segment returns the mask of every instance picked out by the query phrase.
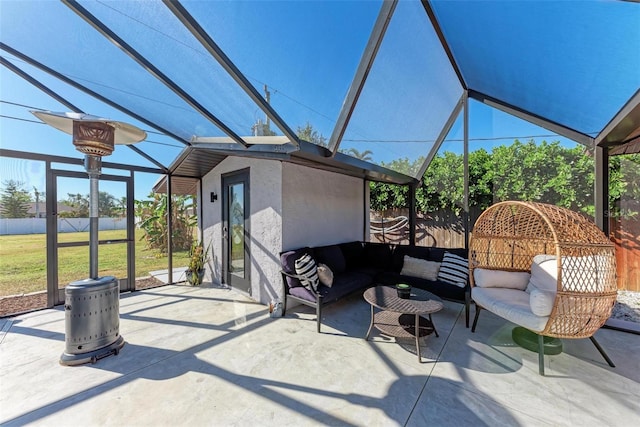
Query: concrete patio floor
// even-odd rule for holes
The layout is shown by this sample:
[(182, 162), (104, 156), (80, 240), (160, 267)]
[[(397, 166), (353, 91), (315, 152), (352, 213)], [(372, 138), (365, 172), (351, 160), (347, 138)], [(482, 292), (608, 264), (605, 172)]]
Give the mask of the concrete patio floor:
[(640, 336), (603, 328), (595, 335), (617, 366), (610, 369), (589, 340), (564, 340), (564, 353), (546, 357), (546, 377), (538, 376), (537, 354), (515, 346), (510, 337), (512, 325), (486, 311), (481, 314), (476, 334), (465, 328), (461, 304), (445, 303), (445, 309), (433, 316), (440, 335), (423, 338), (422, 363), (418, 363), (414, 343), (389, 339), (373, 331), (370, 342), (363, 339), (369, 323), (369, 307), (359, 294), (326, 308), (322, 334), (316, 333), (315, 314), (307, 307), (290, 308), (285, 318), (270, 319), (266, 308), (231, 290), (217, 287), (166, 286), (120, 296), (121, 332), (127, 343), (118, 356), (107, 357), (90, 366), (66, 367), (57, 363), (64, 348), (64, 312), (61, 307), (0, 320), (0, 422), (5, 425), (91, 426), (186, 425), (190, 426), (329, 425), (388, 426), (465, 425), (611, 425), (628, 426), (640, 423)]

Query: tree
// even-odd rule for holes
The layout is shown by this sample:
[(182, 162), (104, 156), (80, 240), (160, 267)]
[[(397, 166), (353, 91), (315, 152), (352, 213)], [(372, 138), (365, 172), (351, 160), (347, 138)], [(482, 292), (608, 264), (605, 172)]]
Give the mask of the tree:
[(117, 216), (122, 218), (126, 217), (127, 205), (127, 200), (126, 196), (123, 196), (116, 200), (115, 212), (114, 212)]
[(118, 215), (118, 211), (117, 202), (116, 198), (108, 192), (99, 191), (98, 203), (99, 209), (99, 216), (104, 217), (113, 217)]
[[(143, 239), (145, 239), (148, 249), (154, 250), (162, 255), (166, 254), (168, 249), (167, 198), (166, 194), (152, 193), (148, 196), (151, 200), (134, 201), (135, 215), (139, 220), (138, 227), (144, 231)], [(179, 250), (189, 250), (193, 243), (193, 229), (196, 224), (196, 216), (189, 214), (196, 211), (192, 196), (175, 196), (172, 200), (172, 238), (173, 248)]]
[(85, 218), (89, 217), (89, 195), (83, 195), (79, 193), (71, 194), (73, 193), (67, 193), (67, 199), (61, 201), (61, 204), (68, 206), (72, 209), (67, 212), (59, 212), (59, 217), (78, 218)]
[(610, 199), (610, 216), (617, 217), (636, 218), (640, 217), (640, 154), (628, 154), (610, 157), (610, 165), (609, 169), (610, 177), (609, 193)]
[(2, 217), (11, 218), (24, 218), (28, 217), (29, 204), (31, 201), (30, 193), (24, 189), (24, 183), (19, 181), (12, 180), (8, 180), (3, 183), (4, 187), (0, 201), (2, 207), (0, 211)]
[(380, 212), (390, 209), (399, 208), (404, 208), (408, 207), (408, 187), (403, 185), (399, 185), (375, 182), (370, 182), (370, 206), (372, 210)]
[(595, 179), (593, 158), (585, 153), (585, 149), (579, 145), (573, 148), (563, 147), (559, 141), (537, 144), (532, 140), (525, 143), (515, 140), (511, 146), (502, 146), (494, 148), (492, 155), (493, 166), (489, 172), (492, 180), (496, 200), (513, 200), (536, 201), (553, 204), (593, 216), (595, 211), (593, 197), (593, 188)]
[(354, 148), (350, 148), (344, 152), (347, 154), (358, 159), (365, 161), (371, 161), (373, 152), (370, 150), (366, 150), (362, 152), (361, 152)]
[(469, 153), (469, 207), (478, 207), (482, 210), (491, 205), (493, 201), (493, 183), (489, 173), (492, 167), (492, 156), (484, 149), (479, 149)]
[[(370, 182), (370, 201), (371, 209), (375, 211), (383, 211), (389, 209), (400, 208), (404, 208), (408, 207), (408, 187), (403, 185), (398, 185), (382, 183)], [(412, 170), (420, 166), (424, 160), (423, 156), (411, 163), (407, 157), (396, 159), (388, 163), (381, 162), (381, 166), (406, 174), (410, 174)]]
[[(593, 188), (595, 180), (593, 156), (582, 145), (567, 149), (558, 142), (536, 144), (533, 140), (523, 143), (516, 139), (511, 145), (494, 147), (491, 153), (481, 149), (469, 153), (469, 206), (480, 212), (496, 201), (511, 200), (538, 201), (557, 205), (591, 216), (595, 213)], [(463, 155), (450, 152), (442, 152), (436, 156), (428, 167), (416, 192), (416, 205), (419, 212), (430, 212), (442, 210), (451, 210), (459, 214), (462, 208), (464, 184), (463, 179)], [(640, 200), (640, 155), (614, 156), (610, 159), (609, 204), (613, 216), (623, 215), (629, 217), (638, 215), (637, 203), (626, 202), (622, 208), (620, 201)], [(383, 211), (391, 208), (408, 207), (406, 186), (395, 186), (379, 183), (370, 183), (371, 210)], [(423, 157), (412, 162), (405, 158), (382, 165), (403, 173), (409, 173), (422, 163)], [(622, 161), (628, 166), (621, 171)]]
[[(73, 194), (68, 192), (66, 200), (61, 201), (61, 203), (72, 208), (72, 211), (68, 212), (62, 212), (58, 215), (62, 217), (75, 218), (86, 218), (90, 216), (90, 194), (83, 195), (79, 193)], [(119, 202), (114, 196), (107, 192), (99, 191), (98, 196), (98, 213), (99, 217), (113, 217), (118, 216), (121, 212), (118, 207)]]
[(298, 126), (296, 132), (299, 139), (304, 140), (323, 147), (327, 147), (327, 139), (323, 135), (313, 128), (313, 127), (308, 121), (304, 127)]
[(36, 218), (39, 217), (40, 211), (40, 203), (41, 197), (43, 200), (46, 196), (46, 193), (44, 192), (45, 191), (41, 192), (36, 188), (38, 187), (33, 186), (34, 195), (35, 201), (35, 214), (34, 214)]
[[(435, 157), (429, 166), (423, 178), (417, 194), (417, 205), (420, 211), (425, 212), (444, 209), (454, 211), (457, 215), (461, 210), (463, 205), (464, 187), (464, 177), (463, 173), (464, 165), (462, 157), (452, 152), (444, 152), (443, 154)], [(422, 194), (422, 200), (418, 198)]]

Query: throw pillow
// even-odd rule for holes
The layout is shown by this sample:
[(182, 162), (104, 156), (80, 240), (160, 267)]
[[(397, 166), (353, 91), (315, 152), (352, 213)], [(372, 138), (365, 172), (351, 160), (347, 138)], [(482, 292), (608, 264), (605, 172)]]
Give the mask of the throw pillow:
[(474, 284), (479, 287), (505, 288), (521, 290), (525, 290), (529, 282), (531, 274), (527, 272), (516, 272), (497, 270), (493, 270), (480, 268), (476, 268), (474, 271)]
[(334, 276), (332, 271), (326, 264), (319, 263), (317, 269), (319, 280), (322, 284), (328, 287), (332, 287)]
[(526, 290), (529, 294), (534, 289), (550, 291), (557, 291), (557, 264), (556, 257), (552, 255), (536, 255), (533, 259), (531, 267), (531, 277), (527, 286)]
[(440, 267), (440, 263), (412, 257), (405, 254), (402, 269), (400, 273), (402, 275), (420, 278), (433, 281), (437, 280)]
[(546, 291), (538, 289), (533, 289), (530, 293), (530, 304), (531, 310), (535, 315), (543, 317), (550, 315), (554, 306), (555, 301), (556, 293), (552, 291)]
[(468, 277), (468, 260), (452, 253), (446, 252), (444, 255), (437, 278), (442, 281), (448, 283), (461, 287), (465, 287)]
[(318, 283), (319, 285), (319, 279), (316, 264), (313, 258), (310, 255), (306, 254), (300, 258), (295, 261), (295, 267), (296, 273), (300, 276), (300, 280), (303, 286), (308, 289), (312, 291), (317, 293)]

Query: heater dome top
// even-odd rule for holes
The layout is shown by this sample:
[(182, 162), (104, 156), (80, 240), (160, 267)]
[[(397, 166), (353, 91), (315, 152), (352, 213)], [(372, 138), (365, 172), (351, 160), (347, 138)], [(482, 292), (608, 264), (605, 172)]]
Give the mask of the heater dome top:
[(83, 113), (67, 112), (35, 111), (30, 111), (37, 117), (44, 122), (57, 129), (69, 134), (73, 135), (73, 122), (99, 122), (107, 124), (114, 128), (114, 144), (121, 145), (126, 145), (136, 143), (142, 141), (147, 137), (147, 133), (135, 126), (126, 123), (103, 118)]

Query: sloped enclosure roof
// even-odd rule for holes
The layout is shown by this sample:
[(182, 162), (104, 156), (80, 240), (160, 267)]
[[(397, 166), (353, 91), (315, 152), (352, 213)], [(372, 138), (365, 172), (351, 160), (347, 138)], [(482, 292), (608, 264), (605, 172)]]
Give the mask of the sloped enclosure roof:
[[(228, 2), (178, 1), (44, 1), (0, 2), (2, 65), (45, 91), (68, 110), (104, 116), (104, 111), (84, 111), (86, 94), (162, 136), (171, 138), (171, 143), (141, 142), (128, 157), (131, 161), (156, 166), (178, 176), (199, 178), (228, 155), (280, 159), (378, 181), (406, 183), (421, 177), (432, 152), (439, 147), (469, 97), (589, 146), (607, 146), (612, 155), (639, 151), (640, 121), (640, 4), (625, 1), (541, 2), (505, 1)], [(426, 162), (410, 171), (391, 171), (393, 161)]]

